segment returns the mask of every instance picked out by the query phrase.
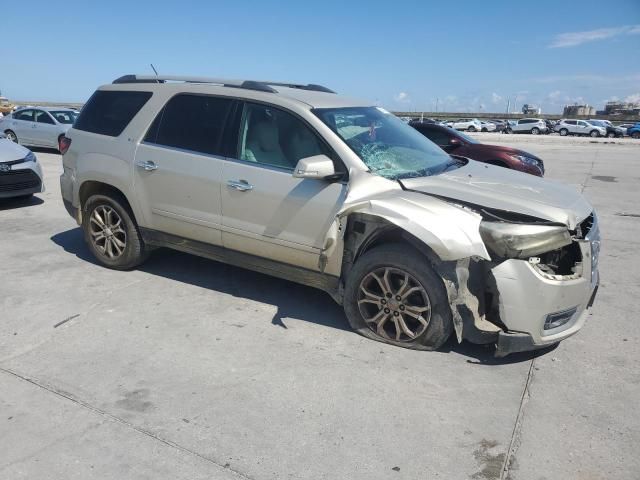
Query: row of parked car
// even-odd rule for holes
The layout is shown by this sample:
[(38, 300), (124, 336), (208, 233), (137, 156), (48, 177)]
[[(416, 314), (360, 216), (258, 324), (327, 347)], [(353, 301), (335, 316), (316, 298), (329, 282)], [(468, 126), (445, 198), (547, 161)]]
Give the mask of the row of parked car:
[(419, 120), (423, 123), (429, 123), (443, 125), (459, 131), (478, 132), (499, 132), (511, 134), (523, 133), (536, 135), (543, 134), (557, 133), (562, 136), (573, 135), (582, 136), (618, 138), (628, 136), (635, 138), (640, 138), (640, 122), (634, 124), (630, 123), (617, 126), (613, 125), (610, 121), (593, 119), (586, 120), (574, 119), (563, 119), (556, 121), (537, 118), (526, 118), (515, 120), (509, 120), (493, 119), (483, 120), (475, 118), (464, 118), (448, 121), (439, 121), (428, 118)]

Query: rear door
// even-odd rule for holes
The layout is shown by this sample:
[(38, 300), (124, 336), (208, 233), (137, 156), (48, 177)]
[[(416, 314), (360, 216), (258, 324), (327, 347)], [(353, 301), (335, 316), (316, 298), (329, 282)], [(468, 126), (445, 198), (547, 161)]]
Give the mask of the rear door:
[(136, 151), (134, 173), (135, 190), (144, 217), (145, 227), (182, 237), (221, 246), (221, 218), (220, 183), (222, 164), (221, 140), (230, 110), (235, 101), (224, 97), (190, 94), (178, 94), (170, 99), (159, 113)]
[(9, 127), (16, 135), (20, 143), (28, 145), (31, 145), (33, 141), (33, 130), (35, 125), (34, 120), (34, 109), (25, 109), (14, 113)]
[(291, 175), (298, 160), (315, 155), (324, 154), (333, 158), (337, 171), (345, 171), (344, 167), (314, 130), (297, 116), (275, 107), (262, 104), (245, 103), (239, 113), (239, 136), (232, 157), (224, 162), (222, 177), (223, 244), (227, 248), (314, 270), (319, 270), (319, 258), (327, 232), (344, 200), (346, 192), (346, 182), (295, 178)]
[(34, 115), (35, 121), (32, 128), (32, 144), (45, 147), (57, 147), (57, 138), (59, 130), (58, 126), (49, 113), (43, 110), (34, 110)]

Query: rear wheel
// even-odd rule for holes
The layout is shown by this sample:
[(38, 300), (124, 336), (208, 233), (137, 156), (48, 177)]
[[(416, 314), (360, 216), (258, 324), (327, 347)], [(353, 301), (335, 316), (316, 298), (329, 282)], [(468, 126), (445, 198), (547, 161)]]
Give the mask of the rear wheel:
[(476, 132), (476, 128), (473, 126), (469, 126), (471, 127), (468, 127), (467, 131), (472, 132)]
[(565, 128), (563, 128), (559, 130), (560, 137), (561, 136), (567, 136), (568, 134), (568, 130)]
[(534, 135), (538, 135), (540, 132), (539, 128), (535, 127), (531, 129), (531, 134)]
[(8, 139), (15, 143), (18, 143), (18, 139), (16, 135), (13, 131), (9, 130), (8, 129), (5, 133)]
[(632, 138), (636, 139), (640, 138), (640, 132), (633, 132), (631, 135)]
[(608, 138), (612, 138), (616, 137), (616, 134), (613, 132), (608, 132), (607, 135)]
[(132, 215), (121, 200), (104, 195), (93, 195), (85, 202), (83, 214), (82, 223), (85, 239), (92, 253), (102, 265), (112, 269), (123, 270), (131, 269), (142, 263), (147, 257), (148, 253)]
[(596, 137), (600, 137), (600, 133), (596, 130), (592, 130), (589, 134), (589, 136), (594, 138)]
[(375, 340), (407, 348), (423, 350), (435, 350), (447, 340), (452, 331), (452, 323), (451, 312), (446, 291), (442, 280), (433, 270), (423, 255), (405, 245), (397, 244), (389, 244), (377, 247), (367, 252), (358, 259), (347, 280), (344, 301), (344, 307), (347, 318), (352, 328), (362, 335)]

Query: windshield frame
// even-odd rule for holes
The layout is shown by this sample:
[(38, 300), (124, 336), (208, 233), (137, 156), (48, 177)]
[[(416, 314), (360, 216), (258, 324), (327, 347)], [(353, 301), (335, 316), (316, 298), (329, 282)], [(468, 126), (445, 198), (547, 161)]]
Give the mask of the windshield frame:
[[(349, 150), (355, 154), (369, 172), (392, 181), (436, 175), (451, 169), (452, 166), (461, 166), (460, 160), (454, 158), (422, 134), (385, 109), (375, 106), (350, 106), (344, 107), (312, 108), (311, 112), (327, 127), (334, 133)], [(370, 133), (369, 138), (373, 137), (373, 141), (363, 143), (359, 149), (354, 144), (354, 140), (362, 141), (356, 138), (366, 134), (367, 126), (352, 124), (347, 126), (357, 126), (364, 129), (361, 133), (346, 137), (335, 123), (335, 115), (340, 113), (354, 117), (362, 116), (372, 122), (371, 126), (372, 132), (377, 132), (384, 127), (383, 134), (388, 134), (391, 139), (395, 134), (399, 140), (406, 140), (406, 143), (386, 143), (381, 140), (376, 141), (376, 133)], [(387, 168), (375, 168), (374, 161), (380, 160), (374, 156), (386, 154), (391, 149), (397, 150), (385, 157)], [(424, 161), (424, 168), (402, 171), (403, 163), (410, 163)], [(371, 157), (367, 158), (365, 149), (369, 146), (380, 147), (380, 151), (370, 151)], [(395, 168), (397, 173), (391, 173)], [(332, 116), (332, 122), (329, 117)]]

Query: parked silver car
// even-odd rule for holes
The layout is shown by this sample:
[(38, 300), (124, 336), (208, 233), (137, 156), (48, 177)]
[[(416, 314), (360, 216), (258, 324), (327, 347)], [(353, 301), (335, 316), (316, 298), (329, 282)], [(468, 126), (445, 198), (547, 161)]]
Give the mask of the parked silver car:
[(577, 332), (584, 324), (598, 284), (599, 229), (594, 209), (577, 190), (515, 171), (450, 155), (387, 111), (368, 102), (347, 99), (322, 86), (235, 80), (127, 75), (96, 90), (61, 143), (64, 169), (59, 181), (65, 207), (83, 229), (87, 246), (101, 265), (126, 271), (142, 263), (156, 245), (169, 247), (323, 289), (342, 305), (352, 328), (366, 337), (403, 347), (426, 350), (439, 348), (454, 331), (457, 339), (496, 344), (498, 355), (552, 345)]
[(35, 193), (44, 191), (43, 175), (41, 167), (34, 153), (25, 148), (10, 141), (4, 135), (0, 133), (0, 199), (12, 197), (29, 197)]
[(517, 120), (515, 123), (510, 124), (508, 128), (506, 129), (507, 133), (529, 133), (535, 135), (542, 133), (546, 133), (548, 130), (548, 128), (545, 121), (541, 119), (535, 118), (525, 118)]
[(59, 148), (59, 140), (69, 129), (77, 117), (77, 113), (73, 109), (49, 107), (33, 107), (18, 110), (0, 120), (0, 131), (4, 132), (8, 139), (25, 146)]
[(607, 132), (607, 128), (602, 126), (595, 125), (588, 121), (575, 119), (561, 119), (554, 127), (554, 131), (558, 132), (561, 136), (572, 135), (588, 136), (595, 137), (606, 136)]

